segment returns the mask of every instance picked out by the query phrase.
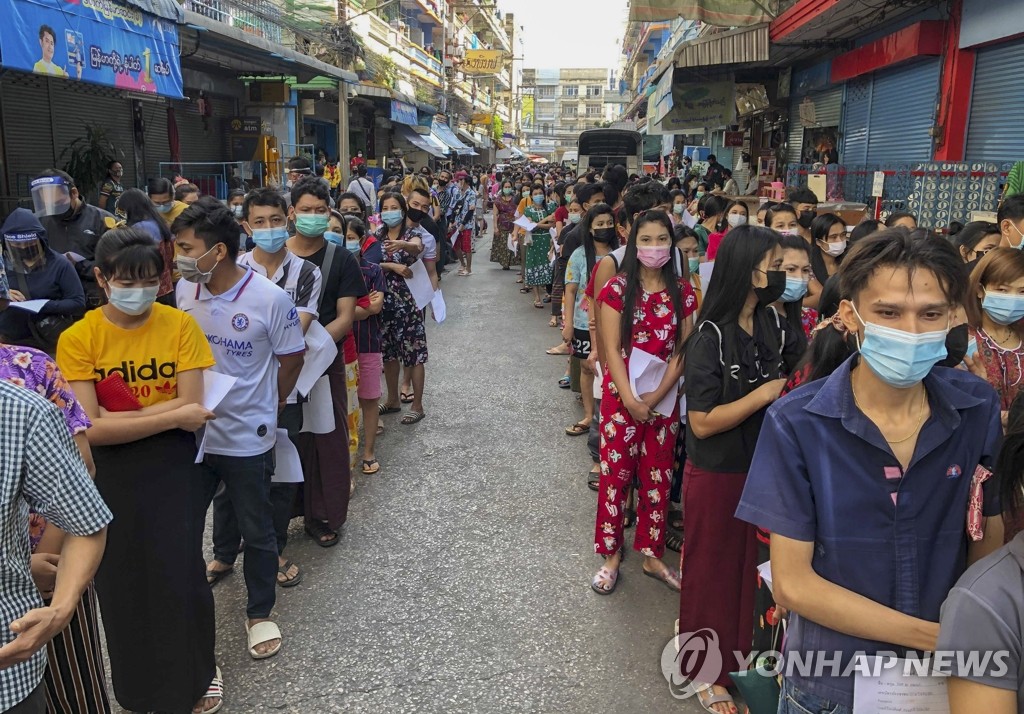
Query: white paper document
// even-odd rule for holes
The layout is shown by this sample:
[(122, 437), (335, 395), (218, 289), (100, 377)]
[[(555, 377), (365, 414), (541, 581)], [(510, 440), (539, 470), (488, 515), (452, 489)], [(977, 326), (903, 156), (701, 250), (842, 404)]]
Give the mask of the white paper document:
[(324, 375), (316, 382), (309, 394), (309, 400), (303, 404), (303, 424), (300, 431), (304, 433), (328, 434), (334, 431), (335, 425), (332, 396), (328, 377)]
[(517, 250), (517, 246), (516, 242), (513, 238), (513, 232), (510, 232), (507, 238), (507, 247), (510, 252), (514, 254)]
[(298, 377), (293, 394), (297, 393), (305, 396), (309, 394), (315, 384), (335, 360), (338, 352), (338, 348), (330, 334), (318, 321), (314, 320), (305, 334), (306, 349), (303, 366)]
[(593, 383), (593, 395), (595, 400), (601, 400), (603, 397), (603, 372), (599, 361), (596, 365), (595, 375)]
[(860, 655), (856, 663), (853, 714), (950, 714), (946, 677), (926, 675), (923, 661), (908, 664), (907, 660), (880, 656), (868, 656)]
[(237, 377), (207, 369), (203, 371), (204, 385), (204, 389), (202, 405), (211, 411), (216, 411), (217, 407), (228, 393), (237, 380)]
[(431, 283), (429, 275), (425, 266), (421, 260), (417, 260), (410, 268), (412, 272), (412, 278), (405, 278), (407, 284), (416, 302), (417, 309), (422, 310), (434, 297), (434, 289)]
[(16, 308), (34, 313), (38, 313), (49, 300), (45, 299), (34, 299), (20, 302), (11, 301), (8, 306), (11, 307)]
[(275, 445), (275, 471), (272, 477), (272, 483), (302, 483), (304, 479), (300, 458), (297, 449), (289, 438), (287, 430), (279, 428), (277, 432), (277, 441)]
[(528, 216), (523, 215), (514, 222), (514, 225), (518, 226), (528, 231), (532, 231), (538, 225), (527, 217)]
[(438, 323), (443, 323), (446, 317), (446, 306), (442, 292), (439, 288), (435, 292), (433, 297), (430, 302), (431, 309), (434, 320)]
[(684, 209), (681, 216), (682, 221), (688, 228), (693, 228), (697, 225), (698, 221), (697, 217), (689, 213), (689, 211)]
[(700, 285), (702, 294), (702, 301), (706, 298), (712, 277), (714, 266), (714, 261), (702, 263), (699, 266)]
[[(644, 394), (656, 391), (660, 385), (667, 369), (668, 363), (638, 348), (634, 347), (631, 351), (628, 368), (630, 385), (637, 400)], [(677, 394), (675, 390), (671, 390), (654, 408), (654, 412), (663, 416), (668, 416), (672, 414), (677, 401)]]
[(771, 565), (770, 561), (767, 561), (757, 566), (757, 571), (763, 581), (764, 581), (768, 588), (770, 593), (773, 593), (772, 582)]

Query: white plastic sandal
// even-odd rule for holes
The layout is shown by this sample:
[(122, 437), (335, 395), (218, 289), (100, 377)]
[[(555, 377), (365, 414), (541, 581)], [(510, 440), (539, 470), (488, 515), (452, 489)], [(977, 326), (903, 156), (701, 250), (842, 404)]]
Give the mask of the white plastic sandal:
[(277, 625), (271, 621), (264, 621), (250, 627), (246, 624), (247, 632), (247, 638), (250, 656), (255, 660), (266, 659), (275, 655), (280, 651), (283, 642), (279, 642), (277, 646), (268, 652), (260, 653), (256, 650), (256, 646), (276, 639), (282, 641), (282, 635)]

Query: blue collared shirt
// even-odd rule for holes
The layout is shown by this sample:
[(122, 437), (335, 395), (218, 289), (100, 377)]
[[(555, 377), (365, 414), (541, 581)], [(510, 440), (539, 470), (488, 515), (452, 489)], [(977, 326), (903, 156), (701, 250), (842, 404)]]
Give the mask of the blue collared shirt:
[[(921, 430), (909, 468), (904, 473), (878, 429), (855, 405), (849, 377), (857, 356), (851, 357), (829, 377), (800, 387), (770, 407), (761, 432), (736, 517), (792, 539), (814, 542), (813, 569), (824, 579), (911, 616), (937, 623), (941, 604), (965, 568), (967, 549), (966, 519), (972, 477), (977, 465), (994, 463), (1001, 439), (1000, 410), (997, 394), (987, 383), (964, 371), (936, 367), (924, 380), (932, 413)], [(843, 652), (839, 672), (846, 670), (854, 652), (901, 651), (899, 646), (847, 636), (794, 614), (787, 635), (786, 652)], [(798, 688), (852, 707), (854, 677), (801, 677), (790, 677)], [(999, 515), (998, 486), (994, 477), (985, 483), (984, 515)]]

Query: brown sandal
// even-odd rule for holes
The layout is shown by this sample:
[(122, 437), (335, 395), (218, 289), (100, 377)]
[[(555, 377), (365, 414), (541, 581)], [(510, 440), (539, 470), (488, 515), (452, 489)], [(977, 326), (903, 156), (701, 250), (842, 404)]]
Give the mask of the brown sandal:
[(589, 433), (590, 425), (590, 421), (584, 422), (581, 421), (570, 426), (565, 429), (565, 433), (570, 436), (577, 436)]

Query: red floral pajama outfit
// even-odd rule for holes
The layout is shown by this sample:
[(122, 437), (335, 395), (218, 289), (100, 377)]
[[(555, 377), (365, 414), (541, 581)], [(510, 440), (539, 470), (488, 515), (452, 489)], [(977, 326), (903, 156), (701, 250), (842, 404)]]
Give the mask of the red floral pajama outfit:
[[(606, 364), (600, 417), (601, 429), (600, 458), (601, 463), (595, 536), (595, 552), (604, 555), (615, 554), (623, 543), (623, 520), (625, 503), (634, 474), (639, 478), (637, 505), (638, 515), (634, 549), (647, 556), (662, 557), (665, 547), (665, 516), (672, 477), (675, 444), (679, 426), (677, 403), (671, 415), (656, 417), (646, 423), (637, 423), (623, 404)], [(632, 346), (668, 361), (672, 353), (679, 321), (667, 291), (652, 293), (640, 290), (634, 310)], [(600, 294), (598, 301), (621, 313), (626, 280), (620, 275), (610, 280)], [(689, 283), (680, 281), (684, 318), (695, 311), (696, 297)], [(629, 357), (623, 349), (622, 355), (628, 369)]]

